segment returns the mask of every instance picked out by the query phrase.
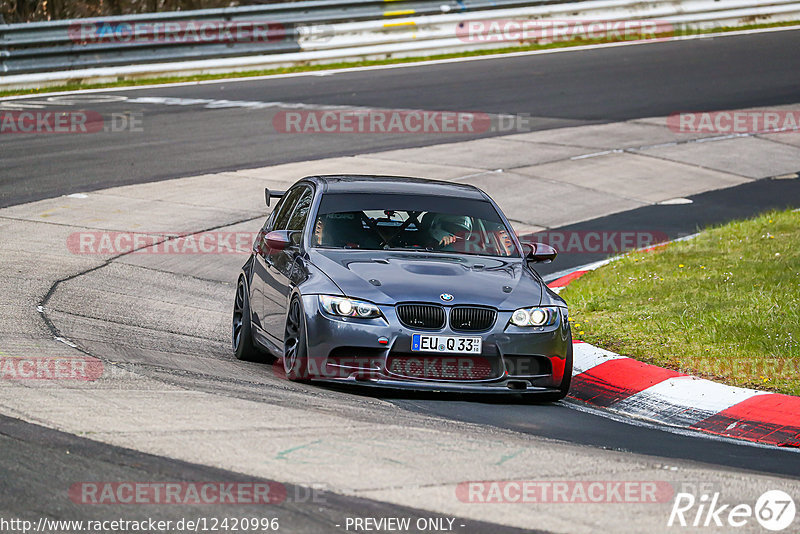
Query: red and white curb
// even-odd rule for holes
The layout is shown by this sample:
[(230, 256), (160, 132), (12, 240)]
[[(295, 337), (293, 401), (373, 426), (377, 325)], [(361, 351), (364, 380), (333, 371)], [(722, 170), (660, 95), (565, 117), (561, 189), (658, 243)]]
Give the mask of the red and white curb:
[[(700, 431), (720, 436), (785, 447), (800, 447), (800, 397), (772, 393), (726, 385), (641, 362), (579, 341), (575, 341), (573, 378), (570, 397), (620, 415), (685, 429)], [(547, 286), (558, 292), (577, 278), (616, 259), (612, 258), (577, 268), (570, 272), (557, 274)], [(652, 250), (665, 247), (667, 243), (645, 250)]]

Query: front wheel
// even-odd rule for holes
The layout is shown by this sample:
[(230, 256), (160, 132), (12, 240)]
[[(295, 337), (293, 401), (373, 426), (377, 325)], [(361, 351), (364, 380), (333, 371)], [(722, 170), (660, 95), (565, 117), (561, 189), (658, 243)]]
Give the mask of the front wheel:
[(301, 302), (298, 297), (294, 297), (291, 301), (286, 321), (284, 340), (284, 352), (283, 361), (285, 374), (288, 379), (294, 381), (309, 381), (307, 354), (306, 325)]
[(247, 288), (243, 277), (240, 277), (237, 286), (233, 312), (232, 327), (232, 344), (235, 357), (240, 360), (255, 362), (268, 362), (271, 358), (259, 349), (253, 342), (252, 333), (251, 317), (249, 299)]

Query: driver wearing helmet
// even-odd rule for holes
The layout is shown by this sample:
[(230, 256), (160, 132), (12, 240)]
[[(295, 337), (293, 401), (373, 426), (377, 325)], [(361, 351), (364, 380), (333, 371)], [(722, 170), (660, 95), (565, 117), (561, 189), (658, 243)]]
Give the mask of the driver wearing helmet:
[(472, 221), (470, 217), (466, 216), (450, 214), (435, 214), (429, 231), (433, 241), (443, 248), (453, 245), (457, 240), (466, 240), (467, 236), (472, 233)]

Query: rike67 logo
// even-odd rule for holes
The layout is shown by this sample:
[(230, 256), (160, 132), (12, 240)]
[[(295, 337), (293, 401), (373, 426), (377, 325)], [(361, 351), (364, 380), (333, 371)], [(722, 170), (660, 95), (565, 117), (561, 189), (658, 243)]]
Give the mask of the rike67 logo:
[(782, 531), (791, 525), (795, 519), (796, 509), (795, 503), (791, 496), (782, 490), (770, 490), (762, 494), (756, 501), (754, 506), (747, 504), (724, 504), (720, 502), (720, 493), (716, 492), (712, 494), (704, 493), (697, 499), (692, 493), (676, 493), (674, 504), (667, 523), (667, 527), (726, 527), (739, 528), (747, 525), (754, 519), (765, 529), (772, 531)]

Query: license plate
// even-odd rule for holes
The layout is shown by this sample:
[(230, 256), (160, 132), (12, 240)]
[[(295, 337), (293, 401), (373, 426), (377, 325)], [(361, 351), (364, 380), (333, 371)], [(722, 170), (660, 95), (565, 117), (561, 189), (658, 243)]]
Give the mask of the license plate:
[(446, 353), (459, 353), (480, 354), (482, 349), (482, 338), (475, 337), (438, 336), (434, 335), (412, 334), (412, 351)]

